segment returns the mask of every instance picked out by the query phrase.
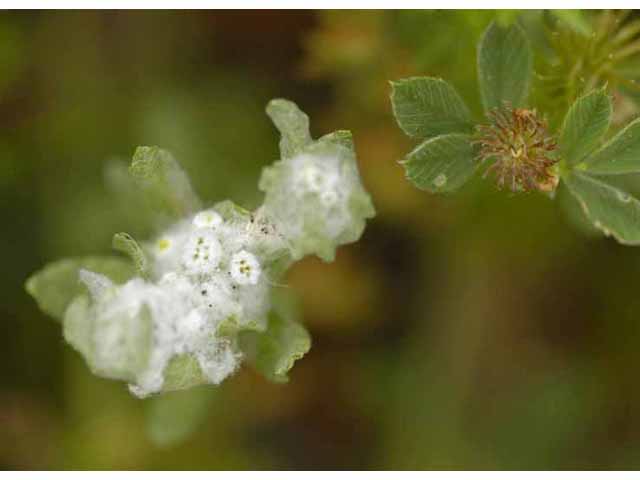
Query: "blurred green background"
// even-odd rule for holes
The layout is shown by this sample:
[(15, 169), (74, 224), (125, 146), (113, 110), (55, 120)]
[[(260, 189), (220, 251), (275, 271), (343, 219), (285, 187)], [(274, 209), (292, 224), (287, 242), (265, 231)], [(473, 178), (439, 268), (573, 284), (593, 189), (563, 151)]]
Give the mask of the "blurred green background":
[[(498, 191), (487, 181), (477, 179), (454, 196), (431, 196), (410, 186), (397, 162), (412, 147), (391, 118), (388, 81), (413, 74), (446, 77), (478, 114), (474, 45), (495, 11), (429, 12), (52, 12), (0, 13), (0, 256), (0, 328), (0, 465), (6, 469), (588, 469), (640, 467), (640, 387), (637, 373), (640, 362), (640, 251), (582, 231), (570, 221), (559, 203), (540, 195), (514, 195)], [(218, 388), (204, 387), (147, 400), (134, 399), (123, 384), (92, 376), (79, 355), (63, 342), (59, 324), (42, 314), (22, 288), (26, 277), (46, 262), (67, 256), (109, 252), (112, 234), (124, 230), (142, 239), (152, 231), (142, 210), (117, 191), (115, 179), (137, 145), (158, 145), (172, 151), (191, 176), (197, 190), (209, 203), (229, 197), (249, 208), (260, 203), (257, 181), (261, 168), (278, 158), (277, 135), (263, 109), (272, 97), (289, 97), (310, 114), (314, 137), (341, 128), (353, 130), (361, 173), (379, 211), (359, 243), (341, 248), (333, 265), (307, 258), (292, 269), (286, 283), (300, 296), (306, 325), (315, 339), (311, 352), (294, 367), (289, 385), (272, 385), (247, 368)]]

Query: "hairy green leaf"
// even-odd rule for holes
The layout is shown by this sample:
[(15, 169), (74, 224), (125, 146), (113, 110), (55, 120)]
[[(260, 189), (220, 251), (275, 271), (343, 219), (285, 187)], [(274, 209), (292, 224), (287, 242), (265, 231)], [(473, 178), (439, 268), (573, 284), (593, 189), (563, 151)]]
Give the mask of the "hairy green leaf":
[(622, 244), (633, 245), (640, 245), (640, 201), (623, 191), (585, 174), (574, 171), (563, 178), (570, 192), (576, 197), (588, 219), (592, 222), (594, 226), (608, 236), (612, 236)]
[(274, 310), (270, 313), (268, 329), (264, 332), (242, 332), (239, 337), (241, 348), (250, 364), (268, 379), (277, 383), (283, 383), (288, 381), (287, 373), (292, 368), (295, 361), (301, 358), (309, 351), (311, 344), (311, 338), (304, 326), (285, 315)]
[(150, 358), (153, 340), (153, 323), (151, 311), (146, 304), (134, 312), (123, 310), (112, 312), (91, 308), (86, 296), (82, 294), (70, 304), (65, 313), (64, 320), (64, 337), (73, 347), (81, 353), (94, 374), (108, 378), (134, 382), (140, 372), (144, 371), (148, 364)]
[(473, 150), (469, 136), (461, 134), (450, 134), (439, 136), (425, 141), (411, 152), (402, 162), (406, 170), (406, 176), (416, 187), (434, 193), (451, 192), (462, 186), (474, 174), (477, 164), (474, 158)]
[(527, 97), (532, 74), (532, 54), (529, 42), (523, 29), (516, 23), (506, 26), (501, 26), (493, 22), (485, 31), (480, 41), (478, 49), (478, 79), (483, 105), (486, 111), (502, 107), (504, 102), (508, 102), (514, 107), (523, 107)]
[(41, 270), (35, 273), (26, 281), (25, 288), (35, 299), (42, 311), (61, 321), (68, 305), (79, 294), (86, 292), (86, 288), (79, 281), (78, 273), (81, 268), (105, 275), (115, 283), (123, 283), (134, 275), (134, 268), (128, 260), (115, 257), (90, 256), (86, 257), (65, 259), (50, 263)]
[(70, 303), (64, 314), (64, 332), (65, 340), (87, 359), (90, 358), (92, 350), (91, 343), (92, 345), (91, 335), (93, 318), (91, 317), (89, 296), (85, 294), (81, 294), (74, 298)]
[(272, 120), (274, 124), (281, 134), (280, 146), (280, 150), (282, 158), (290, 158), (299, 152), (308, 144), (312, 141), (309, 128), (309, 118), (296, 104), (288, 100), (282, 99), (274, 99), (269, 102), (266, 109), (267, 114)]
[(472, 125), (469, 111), (462, 99), (453, 87), (442, 79), (426, 77), (414, 77), (391, 82), (392, 88), (391, 101), (395, 118), (398, 124), (407, 135), (422, 139), (446, 133), (458, 133), (470, 131)]
[(590, 173), (600, 175), (637, 173), (640, 172), (640, 119), (636, 119), (624, 128), (602, 147), (585, 160), (585, 169)]
[(565, 117), (560, 136), (560, 147), (563, 156), (570, 165), (575, 165), (581, 161), (596, 148), (602, 138), (608, 130), (612, 113), (612, 106), (610, 98), (603, 89), (599, 89), (577, 99), (568, 111)]
[(146, 277), (148, 269), (148, 262), (145, 254), (142, 249), (132, 236), (126, 233), (122, 232), (114, 235), (112, 242), (113, 248), (126, 254), (130, 257), (134, 264), (139, 275)]
[(351, 132), (347, 130), (339, 130), (320, 137), (317, 141), (319, 143), (325, 142), (340, 145), (350, 150), (354, 151), (354, 146), (353, 137)]
[(169, 152), (156, 146), (140, 146), (135, 151), (129, 171), (136, 183), (142, 190), (152, 208), (174, 217), (179, 218), (194, 212), (201, 208), (200, 200), (194, 191), (187, 175)]
[(173, 357), (163, 372), (164, 377), (163, 390), (165, 392), (186, 389), (209, 382), (202, 371), (196, 358), (189, 354), (184, 354)]

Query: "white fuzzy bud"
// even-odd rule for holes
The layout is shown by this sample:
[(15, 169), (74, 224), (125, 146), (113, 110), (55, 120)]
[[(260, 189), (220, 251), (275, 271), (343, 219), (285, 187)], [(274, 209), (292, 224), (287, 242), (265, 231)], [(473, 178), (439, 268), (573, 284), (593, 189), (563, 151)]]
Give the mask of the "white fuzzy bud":
[(214, 233), (208, 229), (197, 229), (190, 236), (185, 245), (182, 255), (182, 261), (187, 273), (192, 274), (203, 274), (212, 273), (218, 267), (223, 253), (220, 243)]
[(256, 285), (261, 275), (261, 267), (256, 257), (252, 254), (244, 250), (243, 250), (233, 255), (230, 265), (230, 273), (234, 281), (240, 285)]

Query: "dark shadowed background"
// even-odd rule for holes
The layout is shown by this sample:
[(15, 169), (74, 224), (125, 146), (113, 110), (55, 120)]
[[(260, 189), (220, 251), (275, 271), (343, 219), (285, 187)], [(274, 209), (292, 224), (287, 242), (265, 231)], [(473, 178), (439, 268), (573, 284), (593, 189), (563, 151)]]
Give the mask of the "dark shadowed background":
[[(453, 196), (433, 196), (412, 187), (397, 161), (413, 146), (394, 123), (388, 98), (389, 80), (411, 75), (434, 75), (449, 79), (478, 114), (474, 45), (495, 12), (79, 12), (0, 13), (0, 376), (0, 465), (6, 469), (378, 469), (468, 468), (479, 469), (640, 468), (640, 293), (640, 250), (584, 233), (572, 224), (559, 203), (537, 194), (506, 194), (479, 178)], [(361, 173), (378, 211), (359, 243), (341, 248), (333, 265), (309, 258), (294, 266), (286, 282), (301, 298), (304, 322), (313, 335), (313, 350), (294, 367), (289, 385), (272, 385), (247, 368), (221, 385), (172, 394), (170, 403), (135, 399), (122, 383), (93, 377), (78, 353), (64, 343), (59, 324), (41, 313), (22, 287), (27, 276), (47, 262), (66, 256), (109, 252), (112, 234), (122, 230), (143, 238), (151, 232), (140, 212), (108, 186), (113, 159), (129, 159), (137, 145), (156, 145), (171, 150), (191, 176), (197, 192), (209, 202), (230, 198), (249, 208), (260, 203), (257, 182), (261, 168), (278, 158), (277, 134), (263, 110), (272, 97), (292, 98), (310, 115), (314, 137), (340, 128), (353, 130)], [(205, 421), (190, 429), (189, 418), (199, 409), (206, 409)]]

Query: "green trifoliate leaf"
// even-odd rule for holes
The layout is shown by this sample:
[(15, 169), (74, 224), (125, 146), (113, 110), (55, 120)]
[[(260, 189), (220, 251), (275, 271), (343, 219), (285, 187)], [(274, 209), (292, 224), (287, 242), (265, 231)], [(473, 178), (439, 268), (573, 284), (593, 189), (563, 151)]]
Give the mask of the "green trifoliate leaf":
[(590, 173), (598, 175), (619, 174), (636, 173), (640, 172), (640, 119), (636, 119), (628, 125), (617, 134), (607, 143), (585, 160), (584, 168)]
[(560, 146), (563, 157), (569, 165), (575, 165), (579, 163), (590, 153), (595, 149), (609, 127), (612, 111), (612, 106), (610, 98), (602, 88), (577, 99), (570, 108), (564, 120), (560, 137)]
[(93, 257), (86, 257), (65, 259), (51, 263), (31, 276), (27, 281), (25, 285), (26, 290), (33, 296), (42, 311), (61, 321), (67, 307), (74, 298), (80, 294), (86, 292), (86, 287), (79, 282), (79, 270), (84, 269), (99, 273), (106, 276), (115, 283), (123, 283), (134, 275), (134, 268), (128, 260), (112, 257), (91, 256)]
[(176, 446), (185, 440), (201, 425), (206, 421), (207, 417), (212, 410), (212, 404), (217, 393), (215, 389), (203, 387), (192, 389), (188, 391), (173, 392), (165, 395), (154, 397), (148, 400), (146, 415), (146, 426), (149, 437), (156, 446), (164, 448)]
[(612, 236), (622, 244), (633, 245), (640, 245), (640, 201), (623, 191), (585, 174), (574, 171), (563, 178), (570, 192), (576, 197), (588, 219), (592, 222), (594, 226), (608, 236)]
[(280, 147), (282, 159), (291, 157), (299, 152), (312, 141), (309, 129), (309, 118), (304, 112), (300, 110), (296, 104), (288, 100), (282, 99), (275, 99), (270, 101), (265, 110), (281, 134)]
[(437, 135), (448, 133), (470, 132), (472, 125), (469, 111), (464, 102), (453, 87), (442, 79), (425, 77), (414, 77), (391, 83), (392, 87), (391, 99), (394, 115), (398, 124), (407, 135), (422, 139)]
[(249, 363), (269, 380), (279, 383), (288, 382), (287, 372), (292, 368), (295, 361), (303, 357), (309, 350), (311, 346), (311, 338), (306, 329), (299, 323), (291, 319), (286, 318), (273, 310), (269, 317), (268, 330), (262, 333), (252, 332), (243, 332), (240, 337), (240, 345)]
[(461, 187), (473, 174), (477, 166), (471, 142), (470, 136), (461, 134), (449, 134), (439, 136), (425, 141), (410, 153), (402, 163), (406, 170), (406, 176), (416, 187), (434, 193), (451, 192)]
[(113, 248), (129, 256), (135, 265), (137, 273), (141, 276), (146, 277), (148, 272), (148, 262), (145, 253), (132, 236), (123, 232), (114, 235), (112, 242)]
[(136, 149), (129, 171), (136, 183), (143, 191), (150, 205), (161, 212), (170, 216), (179, 218), (199, 210), (201, 206), (200, 201), (193, 189), (187, 175), (169, 152), (154, 146), (141, 146)]
[(478, 47), (478, 75), (480, 91), (483, 104), (486, 111), (502, 107), (505, 102), (509, 103), (514, 107), (523, 107), (529, 90), (532, 73), (532, 54), (529, 42), (523, 29), (517, 24), (505, 27), (492, 22), (484, 33)]
[(559, 204), (563, 211), (567, 219), (572, 226), (584, 236), (591, 237), (597, 237), (602, 236), (602, 232), (595, 227), (591, 221), (587, 218), (581, 205), (577, 198), (569, 191), (567, 186), (560, 182), (560, 188), (558, 188), (555, 199)]

